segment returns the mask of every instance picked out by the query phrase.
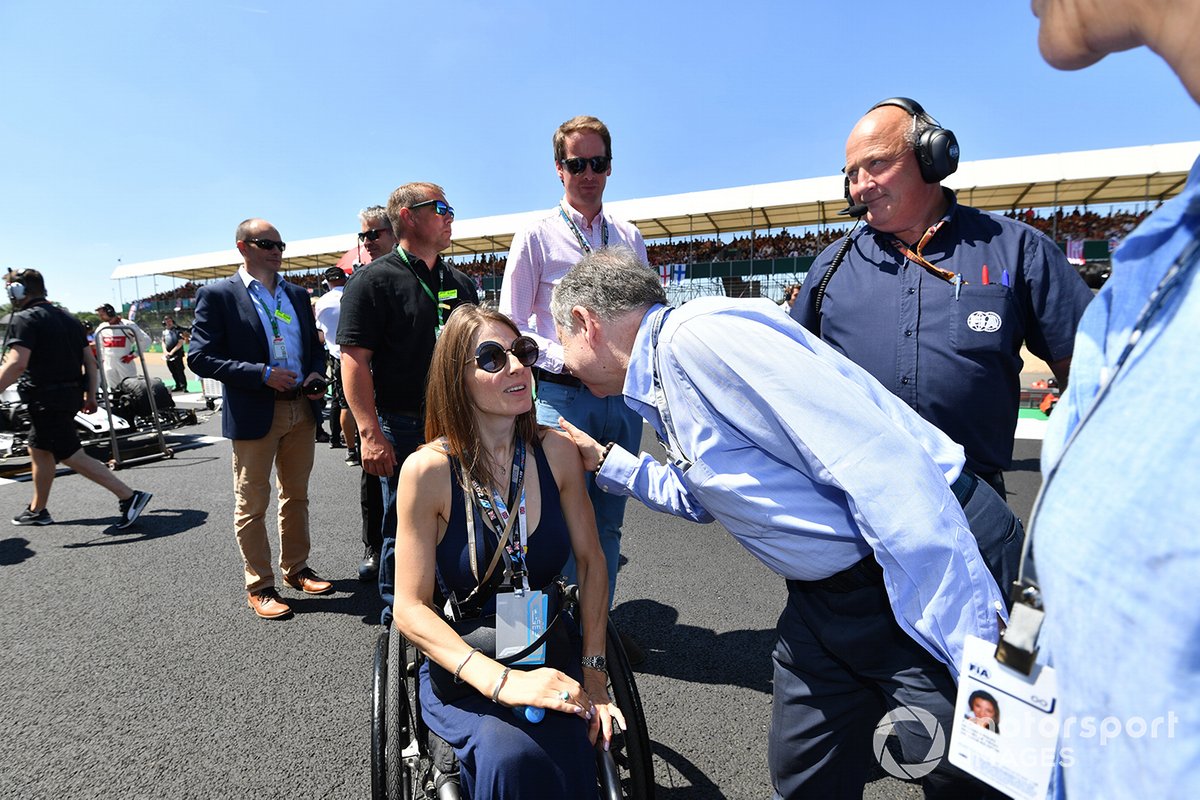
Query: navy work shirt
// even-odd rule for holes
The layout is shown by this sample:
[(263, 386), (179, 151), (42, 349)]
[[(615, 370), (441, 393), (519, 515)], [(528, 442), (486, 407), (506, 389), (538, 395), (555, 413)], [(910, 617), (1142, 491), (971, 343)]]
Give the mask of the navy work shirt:
[[(955, 286), (908, 259), (895, 247), (892, 235), (867, 227), (854, 234), (854, 241), (826, 289), (818, 322), (813, 310), (813, 294), (842, 241), (833, 244), (816, 259), (791, 312), (798, 321), (862, 367), (916, 411), (965, 448), (968, 468), (988, 474), (1010, 466), (1019, 399), (1022, 343), (1037, 357), (1052, 363), (1071, 356), (1076, 326), (1093, 295), (1059, 247), (1047, 236), (1024, 223), (958, 204), (952, 192), (944, 189), (950, 202), (943, 225), (924, 247), (922, 255), (935, 266), (961, 275), (964, 282), (956, 296)], [(985, 264), (989, 273), (989, 285), (981, 283)]]

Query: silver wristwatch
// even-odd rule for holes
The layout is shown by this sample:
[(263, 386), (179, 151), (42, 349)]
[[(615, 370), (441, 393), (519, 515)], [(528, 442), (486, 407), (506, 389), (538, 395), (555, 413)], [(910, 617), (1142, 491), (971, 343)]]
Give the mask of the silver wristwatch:
[(586, 656), (581, 659), (581, 664), (583, 667), (603, 672), (607, 674), (607, 662), (605, 656), (595, 655), (593, 656)]

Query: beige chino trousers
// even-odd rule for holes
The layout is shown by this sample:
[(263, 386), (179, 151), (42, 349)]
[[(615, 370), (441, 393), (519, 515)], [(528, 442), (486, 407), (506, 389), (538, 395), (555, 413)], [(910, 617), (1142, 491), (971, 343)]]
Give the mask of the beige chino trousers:
[(273, 424), (265, 437), (253, 440), (234, 440), (232, 461), (235, 494), (234, 527), (244, 563), (244, 576), (248, 592), (258, 592), (275, 584), (270, 547), (265, 519), (270, 499), (270, 475), (274, 463), (278, 490), (278, 527), (280, 543), (279, 567), (284, 575), (293, 575), (306, 567), (310, 548), (308, 497), (308, 483), (315, 452), (315, 424), (309, 400), (301, 399), (275, 401)]

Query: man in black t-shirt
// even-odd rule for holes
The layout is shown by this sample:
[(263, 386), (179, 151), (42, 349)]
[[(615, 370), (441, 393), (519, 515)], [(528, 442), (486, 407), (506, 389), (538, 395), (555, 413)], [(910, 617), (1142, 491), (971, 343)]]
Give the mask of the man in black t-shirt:
[(184, 362), (184, 347), (183, 330), (176, 326), (173, 316), (164, 317), (163, 343), (165, 360), (174, 382), (173, 391), (183, 392), (187, 390), (187, 381)]
[(392, 524), (383, 533), (379, 583), (388, 619), (392, 602), (395, 494), (400, 463), (423, 441), (424, 390), (435, 341), (450, 312), (460, 304), (479, 302), (472, 279), (444, 262), (438, 254), (450, 244), (454, 214), (441, 187), (430, 183), (410, 183), (395, 189), (388, 202), (388, 215), (399, 244), (393, 252), (372, 261), (368, 269), (356, 272), (344, 290), (336, 342), (341, 347), (343, 388), (358, 426), (363, 470), (383, 480), (384, 509)]
[(121, 518), (116, 527), (125, 528), (133, 524), (151, 498), (150, 493), (132, 490), (103, 464), (87, 455), (82, 448), (74, 421), (77, 411), (95, 412), (99, 373), (82, 325), (67, 312), (47, 302), (44, 280), (39, 271), (28, 269), (8, 274), (6, 288), (14, 309), (10, 324), (9, 348), (0, 367), (0, 392), (17, 381), (21, 399), (27, 403), (31, 426), (29, 444), (34, 492), (30, 505), (12, 520), (14, 525), (50, 525), (53, 521), (46, 507), (58, 461), (118, 496)]

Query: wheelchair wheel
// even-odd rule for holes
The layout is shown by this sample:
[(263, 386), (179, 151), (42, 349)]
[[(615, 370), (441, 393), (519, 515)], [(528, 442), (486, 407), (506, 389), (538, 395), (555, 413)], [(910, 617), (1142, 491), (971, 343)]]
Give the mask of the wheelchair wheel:
[(371, 770), (372, 800), (385, 800), (385, 759), (388, 669), (387, 656), (389, 635), (386, 629), (377, 639), (374, 653), (372, 687), (371, 748)]
[(389, 626), (387, 635), (387, 670), (383, 759), (383, 782), (385, 800), (410, 800), (413, 796), (412, 777), (405, 762), (405, 757), (412, 743), (411, 707), (409, 701), (407, 666), (407, 643), (404, 636)]
[(654, 797), (655, 785), (651, 745), (639, 696), (631, 668), (615, 627), (610, 619), (608, 625), (606, 647), (610, 694), (623, 713), (628, 729), (613, 737), (610, 750), (621, 783), (621, 796), (635, 800), (649, 800)]

